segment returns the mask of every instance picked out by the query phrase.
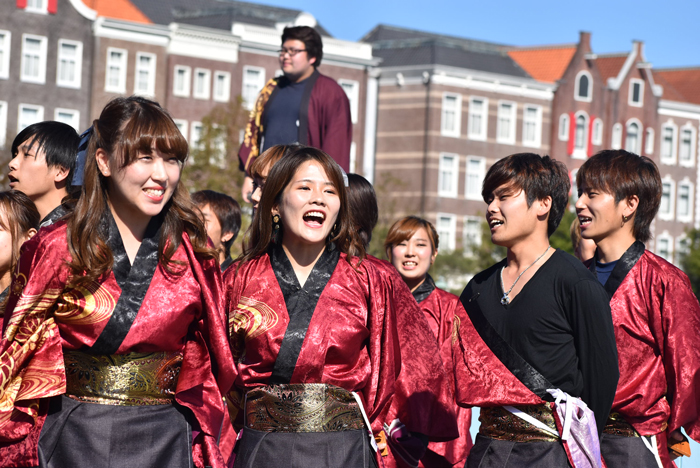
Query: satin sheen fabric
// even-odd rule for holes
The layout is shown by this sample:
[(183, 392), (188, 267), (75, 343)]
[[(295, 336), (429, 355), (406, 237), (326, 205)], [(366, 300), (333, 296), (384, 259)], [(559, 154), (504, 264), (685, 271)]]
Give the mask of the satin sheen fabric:
[[(36, 443), (46, 414), (46, 399), (65, 393), (65, 374), (62, 349), (85, 350), (95, 343), (109, 320), (122, 291), (112, 272), (86, 287), (67, 288), (69, 269), (65, 263), (70, 257), (66, 240), (66, 223), (60, 222), (41, 232), (23, 245), (19, 266), (14, 276), (6, 316), (0, 354), (0, 457), (6, 466), (37, 465)], [(227, 341), (224, 316), (221, 312), (220, 272), (215, 259), (201, 260), (196, 256), (186, 234), (183, 240), (172, 259), (183, 263), (182, 275), (173, 276), (158, 266), (132, 326), (116, 353), (171, 351), (183, 351), (184, 357), (175, 397), (176, 401), (193, 412), (199, 426), (192, 429), (197, 433), (192, 448), (195, 465), (221, 467), (224, 463), (216, 444), (225, 414), (221, 396), (231, 387), (235, 374)]]

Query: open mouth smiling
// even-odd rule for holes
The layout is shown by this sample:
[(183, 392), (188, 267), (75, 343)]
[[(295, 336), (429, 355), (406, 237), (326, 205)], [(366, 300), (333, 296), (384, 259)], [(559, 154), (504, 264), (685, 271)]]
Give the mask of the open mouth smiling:
[(317, 211), (309, 211), (303, 215), (303, 219), (306, 224), (313, 226), (319, 227), (323, 225), (326, 218), (325, 212)]

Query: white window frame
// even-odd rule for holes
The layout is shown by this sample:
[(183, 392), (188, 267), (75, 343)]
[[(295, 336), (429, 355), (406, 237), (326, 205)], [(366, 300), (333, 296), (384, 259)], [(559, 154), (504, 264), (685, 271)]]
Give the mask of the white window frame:
[[(447, 213), (436, 213), (436, 229), (438, 232), (440, 244), (442, 246), (443, 250), (448, 252), (456, 249), (456, 215)], [(444, 219), (449, 219), (449, 226), (447, 231), (445, 231), (441, 231), (442, 225), (441, 221)], [(444, 232), (448, 235), (443, 235)]]
[(11, 51), (11, 40), (12, 32), (5, 30), (0, 30), (0, 35), (2, 35), (4, 39), (2, 43), (4, 45), (0, 49), (0, 53), (2, 54), (0, 62), (0, 79), (9, 79), (9, 71)]
[(341, 87), (345, 92), (348, 98), (350, 104), (351, 118), (352, 123), (355, 124), (358, 122), (358, 118), (359, 94), (359, 82), (357, 81), (345, 79), (339, 79), (338, 82)]
[[(516, 137), (517, 103), (513, 101), (508, 101), (502, 100), (498, 103), (496, 139), (498, 143), (507, 144), (515, 144)], [(504, 105), (511, 105), (509, 129), (509, 137), (507, 138), (501, 136), (502, 122), (501, 122), (503, 118), (507, 117), (506, 112), (504, 109)]]
[[(34, 123), (40, 122), (44, 120), (44, 106), (20, 103), (18, 106), (17, 132), (18, 133), (25, 128), (30, 125)], [(33, 109), (37, 110), (37, 119), (23, 126), (22, 113), (23, 109)]]
[(675, 241), (674, 258), (674, 262), (677, 266), (680, 265), (682, 259), (681, 256), (689, 250), (690, 245), (684, 247), (683, 243), (690, 242), (690, 240), (685, 233), (684, 233), (677, 237)]
[[(189, 97), (192, 79), (192, 71), (190, 66), (179, 65), (175, 65), (173, 71), (173, 89), (172, 91), (174, 96), (183, 97)], [(182, 89), (177, 89), (178, 79), (178, 74), (179, 70), (183, 72), (183, 85)]]
[(559, 141), (568, 141), (570, 136), (570, 127), (571, 123), (569, 114), (564, 113), (559, 116), (558, 135)]
[(37, 0), (37, 2), (41, 4), (39, 7), (31, 6), (29, 1), (27, 1), (25, 9), (26, 12), (36, 13), (43, 14), (48, 14), (48, 0)]
[[(541, 147), (542, 121), (542, 106), (531, 104), (524, 104), (523, 107), (522, 141), (522, 146), (537, 148)], [(534, 124), (535, 132), (535, 139), (531, 141), (527, 141), (525, 138), (526, 134), (526, 126), (528, 122), (527, 112), (529, 108), (535, 110)]]
[[(659, 157), (662, 164), (671, 165), (675, 165), (677, 160), (678, 146), (678, 127), (671, 119), (662, 125), (661, 130), (660, 153)], [(667, 129), (671, 129), (672, 138), (671, 143), (671, 155), (665, 155), (663, 151), (665, 138), (665, 134)]]
[[(123, 94), (126, 93), (126, 81), (128, 58), (128, 50), (119, 48), (109, 47), (108, 46), (106, 54), (105, 79), (105, 91), (110, 92)], [(118, 82), (114, 85), (110, 85), (109, 81), (110, 75), (110, 68), (112, 64), (110, 58), (112, 53), (120, 53), (121, 57), (119, 63), (115, 63), (118, 67)]]
[[(62, 122), (67, 124), (74, 128), (76, 132), (80, 133), (80, 111), (75, 109), (59, 108), (55, 108), (54, 113), (54, 120)], [(68, 114), (72, 114), (71, 122), (66, 122), (62, 120), (59, 120), (59, 115), (60, 113)]]
[[(266, 81), (266, 73), (264, 68), (252, 66), (243, 66), (243, 73), (241, 95), (243, 99), (244, 107), (249, 110), (252, 110), (259, 94), (265, 85)], [(251, 80), (248, 76), (248, 70), (254, 70), (259, 72), (257, 81)], [(250, 89), (255, 86), (255, 94), (251, 91), (247, 97), (246, 87), (250, 85)]]
[[(656, 238), (656, 254), (660, 256), (666, 260), (672, 263), (674, 256), (674, 240), (672, 236), (666, 230), (659, 234)], [(664, 241), (668, 242), (668, 255), (667, 257), (661, 254), (660, 244)]]
[(662, 204), (660, 204), (658, 215), (659, 219), (667, 221), (670, 221), (674, 219), (676, 196), (676, 183), (670, 176), (666, 175), (666, 176), (662, 178), (662, 202), (663, 200), (663, 186), (668, 184), (670, 188), (669, 199), (669, 210), (666, 212), (662, 210)]
[[(193, 76), (193, 92), (192, 94), (195, 99), (209, 100), (211, 95), (211, 70), (203, 68), (195, 68)], [(204, 86), (203, 90), (199, 91), (197, 89), (197, 85), (198, 77), (201, 73), (205, 77), (203, 82)]]
[(676, 191), (676, 210), (678, 210), (680, 206), (680, 201), (681, 187), (688, 187), (688, 212), (685, 214), (681, 214), (679, 211), (676, 215), (676, 220), (680, 222), (687, 223), (691, 223), (693, 216), (693, 210), (694, 188), (694, 184), (687, 178), (685, 178), (677, 184)]
[(653, 128), (647, 126), (645, 134), (645, 144), (644, 142), (645, 150), (645, 154), (653, 154), (654, 150), (655, 138), (655, 133)]
[(0, 101), (0, 148), (4, 148), (6, 143), (7, 131), (7, 121), (8, 103), (5, 101)]
[[(440, 153), (439, 159), (438, 178), (438, 196), (442, 197), (455, 198), (458, 196), (459, 166), (459, 155), (452, 153)], [(445, 179), (447, 173), (448, 180), (450, 187), (448, 190), (442, 189), (446, 182)], [(448, 165), (447, 158), (452, 158), (451, 167)]]
[[(229, 102), (231, 93), (231, 73), (226, 71), (215, 70), (213, 78), (213, 100), (217, 102)], [(223, 89), (219, 90), (217, 85), (219, 77), (223, 77)]]
[[(47, 37), (29, 34), (22, 34), (22, 46), (20, 72), (20, 81), (24, 82), (40, 84), (45, 84), (46, 80), (47, 45), (48, 41)], [(37, 40), (39, 41), (39, 51), (38, 72), (38, 76), (25, 75), (25, 64), (26, 60), (25, 53), (26, 42), (28, 39)]]
[[(78, 41), (63, 39), (59, 39), (57, 49), (56, 85), (60, 87), (65, 87), (69, 88), (80, 89), (81, 85), (82, 65), (83, 43)], [(62, 62), (62, 45), (70, 45), (75, 46), (76, 56), (73, 65), (75, 69), (75, 76), (74, 80), (61, 80)]]
[[(462, 238), (463, 246), (463, 250), (467, 253), (471, 253), (480, 247), (482, 243), (482, 228), (483, 218), (475, 216), (465, 216), (464, 219)], [(472, 245), (469, 245), (467, 235), (469, 230), (468, 230), (467, 226), (475, 224), (478, 228)]]
[[(631, 78), (629, 83), (628, 100), (628, 105), (635, 107), (642, 107), (644, 100), (644, 81), (640, 79), (635, 78)], [(639, 101), (637, 102), (633, 101), (633, 90), (635, 84), (639, 84)]]
[[(638, 155), (642, 154), (642, 149), (643, 127), (642, 123), (636, 118), (631, 118), (626, 122), (625, 143), (625, 150)], [(632, 125), (637, 125), (637, 140), (635, 148), (628, 148), (629, 134), (629, 130)]]
[[(143, 52), (137, 52), (136, 56), (134, 76), (134, 94), (145, 96), (155, 96), (155, 89), (157, 58), (156, 54)], [(147, 74), (147, 90), (141, 90), (136, 87), (139, 85), (139, 73), (144, 70)], [(143, 57), (149, 58), (148, 66), (144, 67), (139, 60)]]
[[(461, 133), (461, 124), (462, 102), (462, 95), (458, 93), (454, 93), (444, 92), (442, 97), (441, 116), (441, 135), (451, 137), (460, 137)], [(447, 113), (453, 110), (448, 108), (446, 104), (450, 98), (454, 98), (454, 129), (447, 128)]]
[[(482, 201), (481, 191), (486, 172), (486, 158), (484, 157), (470, 155), (466, 158), (465, 181), (465, 197), (467, 200)], [(475, 191), (470, 191), (471, 187), (470, 180), (470, 175), (472, 175), (472, 171), (470, 171), (472, 161), (474, 162), (478, 162), (479, 166), (478, 172), (475, 173), (479, 181)]]
[(574, 149), (572, 154), (572, 158), (579, 159), (586, 159), (588, 156), (588, 144), (590, 137), (589, 133), (590, 131), (590, 118), (586, 112), (582, 111), (579, 111), (574, 114), (574, 121), (575, 122), (571, 123), (577, 127), (577, 122), (580, 116), (584, 118), (583, 133), (583, 147), (581, 148), (576, 147), (576, 128), (574, 134)]
[(611, 137), (611, 149), (622, 149), (622, 124), (618, 123), (615, 123), (612, 128)]
[[(575, 82), (575, 86), (574, 99), (577, 101), (588, 102), (592, 102), (593, 86), (593, 82), (592, 75), (587, 70), (581, 70), (576, 76)], [(588, 97), (583, 97), (579, 96), (580, 86), (580, 78), (585, 75), (588, 80)]]
[[(487, 140), (489, 109), (489, 100), (490, 99), (478, 96), (471, 96), (469, 100), (468, 119), (468, 127), (467, 132), (468, 138), (472, 140), (483, 141)], [(478, 133), (473, 131), (473, 120), (477, 115), (481, 120), (481, 125)], [(482, 108), (480, 114), (472, 109), (474, 101), (482, 101)]]
[(185, 139), (189, 142), (190, 138), (189, 139), (188, 126), (188, 121), (184, 119), (173, 119), (173, 121), (176, 125)]
[[(687, 167), (693, 167), (695, 164), (696, 155), (696, 151), (697, 133), (695, 127), (690, 123), (686, 123), (679, 129), (678, 144), (678, 161), (680, 166)], [(683, 133), (687, 131), (690, 133), (690, 141), (689, 154), (690, 158), (687, 160), (681, 159), (681, 150), (683, 143)]]
[(600, 147), (603, 143), (603, 134), (604, 128), (603, 121), (599, 118), (595, 118), (593, 124), (593, 130), (592, 128), (593, 133), (591, 139), (592, 144)]
[[(201, 135), (203, 127), (202, 123), (198, 121), (192, 121), (190, 125), (190, 132), (189, 145), (191, 149), (199, 149), (200, 145)], [(197, 128), (199, 133), (196, 136)]]

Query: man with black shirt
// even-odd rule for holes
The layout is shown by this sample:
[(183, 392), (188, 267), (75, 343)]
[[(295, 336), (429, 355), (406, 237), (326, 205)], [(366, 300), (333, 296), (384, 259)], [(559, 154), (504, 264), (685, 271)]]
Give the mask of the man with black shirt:
[(464, 290), (457, 312), (460, 324), (454, 351), (457, 402), (462, 406), (481, 406), (480, 429), (466, 466), (513, 467), (562, 467), (571, 462), (571, 439), (564, 449), (548, 389), (558, 389), (582, 400), (595, 415), (595, 422), (591, 421), (589, 446), (598, 448), (598, 438), (612, 403), (618, 379), (617, 359), (612, 321), (605, 291), (579, 260), (550, 246), (549, 237), (556, 229), (566, 208), (570, 185), (565, 165), (546, 157), (524, 152), (501, 159), (490, 168), (484, 181), (482, 195), (487, 204), (486, 215), (493, 243), (507, 248), (507, 258), (475, 276)]
[(282, 47), (279, 51), (279, 63), (284, 75), (270, 80), (259, 94), (244, 133), (244, 139), (238, 154), (241, 169), (247, 172), (242, 191), (244, 201), (248, 201), (254, 184), (247, 171), (254, 159), (265, 150), (279, 144), (285, 145), (297, 143), (318, 148), (330, 155), (345, 171), (349, 173), (350, 149), (352, 138), (352, 124), (349, 101), (345, 93), (335, 80), (319, 73), (317, 69), (323, 57), (323, 46), (321, 37), (315, 29), (305, 26), (284, 28), (282, 39)]

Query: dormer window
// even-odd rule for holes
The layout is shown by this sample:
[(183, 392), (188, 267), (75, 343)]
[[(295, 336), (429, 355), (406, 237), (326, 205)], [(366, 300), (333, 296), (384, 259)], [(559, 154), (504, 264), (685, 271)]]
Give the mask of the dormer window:
[(585, 71), (580, 71), (576, 78), (575, 87), (575, 99), (579, 101), (583, 101), (590, 102), (592, 99), (592, 78), (589, 72)]
[(637, 79), (630, 79), (629, 96), (629, 105), (637, 107), (642, 107), (643, 103), (644, 81)]

